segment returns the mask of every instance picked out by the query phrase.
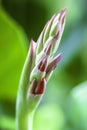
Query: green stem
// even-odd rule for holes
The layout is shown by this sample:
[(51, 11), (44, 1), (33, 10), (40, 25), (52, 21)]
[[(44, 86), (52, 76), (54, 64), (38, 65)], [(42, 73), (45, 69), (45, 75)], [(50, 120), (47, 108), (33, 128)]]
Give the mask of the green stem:
[(29, 125), (28, 126), (28, 130), (33, 130), (33, 114), (29, 115), (31, 116), (28, 116)]
[(30, 110), (30, 105), (28, 108), (28, 103), (27, 98), (26, 98), (29, 85), (29, 80), (31, 68), (30, 57), (30, 52), (29, 50), (24, 66), (22, 72), (20, 81), (19, 85), (17, 98), (16, 105), (16, 130), (32, 130), (33, 116), (34, 114), (33, 109), (31, 113)]
[[(16, 130), (32, 130), (33, 128), (33, 118), (34, 112), (29, 113), (29, 112), (25, 104), (23, 106), (21, 101), (21, 103), (18, 102), (20, 101), (17, 101), (16, 115)], [(19, 99), (18, 98), (18, 100), (19, 100)]]
[(16, 105), (16, 130), (32, 130), (33, 128), (32, 129), (33, 121), (34, 110), (31, 110), (30, 107), (31, 104), (28, 105), (28, 102), (25, 95), (23, 91), (24, 89), (20, 86), (19, 86), (17, 98)]

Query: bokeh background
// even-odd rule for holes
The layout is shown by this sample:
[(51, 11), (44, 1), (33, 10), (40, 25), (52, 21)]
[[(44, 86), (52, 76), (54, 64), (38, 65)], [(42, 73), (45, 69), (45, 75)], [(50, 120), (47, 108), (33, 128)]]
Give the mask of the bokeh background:
[(36, 41), (39, 35), (45, 24), (51, 17), (54, 13), (58, 13), (62, 8), (67, 8), (67, 16), (65, 30), (59, 48), (58, 53), (62, 51), (63, 53), (63, 57), (47, 86), (45, 94), (41, 103), (36, 112), (34, 122), (34, 130), (87, 130), (87, 0), (0, 0), (0, 130), (15, 130), (15, 105), (18, 86), (20, 76), (29, 46), (29, 42), (32, 37)]

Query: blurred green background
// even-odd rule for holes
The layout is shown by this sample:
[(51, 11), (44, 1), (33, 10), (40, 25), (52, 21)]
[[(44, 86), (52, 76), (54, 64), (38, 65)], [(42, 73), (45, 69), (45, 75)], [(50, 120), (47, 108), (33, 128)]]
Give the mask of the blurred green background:
[(45, 24), (51, 17), (54, 13), (58, 13), (62, 8), (67, 7), (67, 16), (65, 30), (61, 42), (59, 49), (57, 53), (63, 51), (63, 57), (47, 86), (45, 94), (41, 103), (36, 112), (34, 122), (34, 130), (87, 130), (87, 0), (4, 0), (0, 1), (0, 130), (15, 130), (15, 105), (18, 86), (20, 76), (29, 46), (29, 42), (32, 37), (36, 41), (39, 35)]

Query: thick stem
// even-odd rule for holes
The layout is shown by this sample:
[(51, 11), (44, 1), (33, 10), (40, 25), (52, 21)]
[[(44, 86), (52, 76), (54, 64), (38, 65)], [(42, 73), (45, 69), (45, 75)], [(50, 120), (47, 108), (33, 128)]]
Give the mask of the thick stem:
[(28, 122), (29, 122), (28, 126), (28, 130), (33, 130), (33, 118), (34, 114), (32, 112), (32, 114), (28, 116)]
[(29, 109), (30, 105), (28, 108), (28, 103), (27, 98), (26, 98), (29, 85), (29, 79), (32, 65), (32, 61), (33, 57), (31, 55), (31, 47), (30, 50), (28, 53), (24, 66), (22, 72), (20, 81), (19, 85), (17, 98), (16, 105), (16, 130), (32, 130), (33, 114), (34, 112), (31, 113)]
[(25, 95), (23, 95), (23, 92), (21, 88), (19, 86), (18, 92), (16, 104), (16, 130), (32, 130), (33, 129), (32, 124), (33, 126), (33, 120), (34, 110), (30, 110), (30, 106), (28, 106), (28, 103), (25, 97)]
[(15, 130), (32, 130), (33, 128), (33, 118), (32, 114), (30, 115), (31, 114), (25, 115), (22, 114), (22, 118), (21, 115), (17, 117), (17, 129)]
[[(16, 130), (32, 130), (33, 128), (33, 118), (34, 112), (29, 113), (29, 110), (28, 112), (27, 108), (25, 104), (23, 106), (21, 101), (21, 103), (17, 103), (19, 102), (17, 101), (16, 115)], [(19, 100), (19, 99), (18, 98), (18, 100)]]

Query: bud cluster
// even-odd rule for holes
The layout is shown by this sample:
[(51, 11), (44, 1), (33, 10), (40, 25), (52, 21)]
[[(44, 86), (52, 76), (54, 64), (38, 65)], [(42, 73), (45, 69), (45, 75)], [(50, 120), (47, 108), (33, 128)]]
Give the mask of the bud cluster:
[(61, 53), (54, 57), (54, 55), (58, 48), (64, 28), (65, 24), (66, 10), (64, 9), (58, 14), (53, 16), (48, 22), (45, 26), (38, 39), (36, 44), (33, 40), (31, 40), (30, 45), (30, 53), (31, 65), (30, 81), (30, 85), (29, 89), (30, 93), (37, 95), (39, 94), (43, 94), (46, 87), (46, 83), (54, 70), (61, 59), (62, 54)]

